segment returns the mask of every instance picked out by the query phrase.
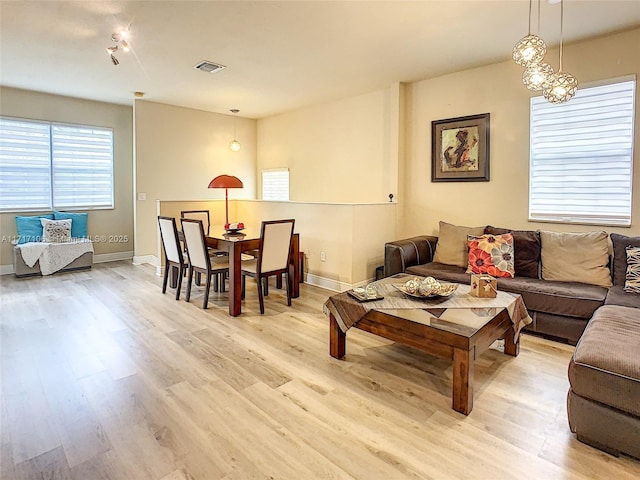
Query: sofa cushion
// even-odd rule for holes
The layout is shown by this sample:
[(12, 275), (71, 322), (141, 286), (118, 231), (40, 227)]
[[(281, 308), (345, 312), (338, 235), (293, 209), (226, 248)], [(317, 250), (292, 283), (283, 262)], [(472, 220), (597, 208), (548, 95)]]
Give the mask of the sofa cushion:
[(607, 288), (575, 282), (561, 282), (542, 280), (523, 277), (517, 277), (512, 279), (504, 278), (498, 278), (498, 290), (521, 294), (525, 304), (528, 310), (585, 319), (590, 319), (596, 309), (603, 305), (607, 294)]
[(578, 395), (640, 417), (640, 325), (637, 309), (628, 307), (609, 305), (599, 309), (589, 323), (576, 348), (569, 367), (569, 380), (573, 391)]
[(53, 214), (45, 214), (47, 215), (31, 216), (16, 216), (16, 229), (18, 237), (17, 244), (20, 244), (30, 242), (38, 242), (42, 241), (43, 233), (43, 227), (41, 223), (41, 219), (46, 219), (53, 220)]
[(490, 226), (485, 227), (485, 234), (498, 235), (508, 233), (513, 234), (515, 262), (514, 260), (515, 276), (538, 278), (540, 277), (539, 269), (541, 253), (541, 246), (540, 235), (538, 231), (511, 230)]
[(467, 267), (468, 260), (467, 253), (467, 239), (468, 235), (474, 235), (479, 236), (484, 233), (484, 227), (471, 227), (457, 226), (440, 221), (438, 240), (435, 253), (433, 260), (434, 262), (462, 267)]
[(490, 234), (479, 236), (469, 235), (467, 244), (469, 249), (468, 256), (468, 260), (467, 273), (482, 274), (487, 274), (497, 277), (506, 277), (513, 278), (514, 274), (514, 259), (513, 236), (510, 234), (494, 235)]
[(605, 287), (612, 285), (609, 267), (609, 251), (608, 234), (603, 231), (598, 231), (583, 233), (572, 233), (540, 231), (542, 248), (541, 252), (542, 266), (542, 279), (549, 280), (571, 282), (577, 282)]
[(71, 232), (71, 236), (77, 238), (83, 238), (88, 237), (88, 230), (87, 226), (88, 222), (88, 213), (76, 213), (62, 212), (54, 211), (54, 220), (65, 220), (69, 219), (72, 220)]
[(632, 247), (630, 246), (626, 248), (627, 264), (626, 274), (624, 288), (624, 292), (631, 293), (640, 294), (640, 247)]
[[(609, 289), (605, 302), (605, 305), (617, 305), (637, 308), (640, 309), (640, 295), (632, 293), (628, 293), (624, 291), (624, 287), (619, 285), (615, 285)], [(639, 309), (638, 316), (640, 316), (640, 311)]]
[(466, 284), (470, 284), (470, 274), (466, 274), (466, 269), (461, 267), (434, 262), (410, 267), (407, 269), (407, 273), (426, 277), (431, 276), (439, 280)]
[(613, 285), (624, 285), (627, 265), (626, 248), (627, 246), (640, 247), (640, 237), (632, 237), (615, 233), (611, 233), (610, 236), (613, 246)]

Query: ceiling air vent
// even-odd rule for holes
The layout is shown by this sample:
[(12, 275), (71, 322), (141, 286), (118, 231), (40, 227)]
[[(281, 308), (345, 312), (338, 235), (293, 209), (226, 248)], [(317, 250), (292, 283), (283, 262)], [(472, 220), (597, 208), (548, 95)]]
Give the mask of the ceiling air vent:
[(226, 68), (224, 65), (213, 63), (215, 62), (206, 61), (202, 61), (195, 65), (194, 64), (194, 68), (208, 73), (213, 73), (223, 69)]

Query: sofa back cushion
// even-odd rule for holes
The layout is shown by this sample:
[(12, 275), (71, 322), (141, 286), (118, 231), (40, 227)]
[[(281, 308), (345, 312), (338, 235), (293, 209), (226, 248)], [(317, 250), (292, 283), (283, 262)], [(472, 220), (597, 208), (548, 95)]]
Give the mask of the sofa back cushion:
[(457, 226), (440, 221), (438, 240), (433, 261), (444, 264), (462, 267), (467, 267), (468, 263), (468, 252), (467, 239), (468, 235), (478, 236), (483, 235), (485, 227), (471, 227)]
[(608, 236), (607, 232), (567, 233), (540, 231), (542, 248), (541, 252), (542, 266), (542, 279), (549, 280), (583, 283), (608, 287), (612, 285), (609, 267), (609, 249)]
[(69, 219), (72, 220), (71, 233), (71, 237), (80, 238), (88, 237), (88, 230), (87, 226), (88, 222), (88, 213), (75, 213), (54, 211), (54, 220), (65, 220)]
[(640, 247), (640, 237), (631, 237), (615, 233), (611, 233), (610, 237), (613, 245), (613, 284), (619, 286), (624, 286), (627, 267), (627, 259), (626, 248), (627, 246), (636, 247)]
[(535, 231), (517, 230), (511, 230), (490, 226), (485, 227), (485, 234), (500, 235), (510, 233), (513, 235), (514, 247), (514, 258), (515, 276), (534, 278), (540, 278), (541, 243), (539, 232)]
[(51, 214), (44, 214), (46, 215), (30, 216), (16, 216), (16, 229), (18, 237), (17, 244), (20, 244), (30, 242), (41, 242), (43, 237), (43, 228), (41, 222), (41, 218), (52, 220), (54, 216)]

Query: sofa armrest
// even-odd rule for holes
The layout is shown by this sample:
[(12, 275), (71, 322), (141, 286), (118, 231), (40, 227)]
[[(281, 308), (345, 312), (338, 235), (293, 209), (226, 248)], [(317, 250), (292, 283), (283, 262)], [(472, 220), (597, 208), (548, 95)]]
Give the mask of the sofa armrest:
[(432, 261), (437, 241), (437, 237), (431, 236), (417, 236), (411, 238), (385, 243), (385, 253), (384, 270), (385, 276), (390, 276), (404, 272), (408, 267), (428, 263)]

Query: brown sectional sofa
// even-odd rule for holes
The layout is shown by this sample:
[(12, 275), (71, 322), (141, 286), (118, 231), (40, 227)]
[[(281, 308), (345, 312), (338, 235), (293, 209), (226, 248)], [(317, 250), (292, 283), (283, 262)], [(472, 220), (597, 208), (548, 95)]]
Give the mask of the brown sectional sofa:
[[(545, 280), (541, 278), (542, 257), (538, 256), (538, 265), (533, 265), (532, 259), (536, 259), (534, 232), (520, 232), (521, 236), (514, 234), (515, 278), (498, 278), (498, 289), (521, 294), (534, 322), (527, 329), (546, 336), (563, 339), (577, 345), (568, 370), (570, 386), (567, 399), (568, 418), (571, 431), (576, 433), (578, 440), (616, 455), (621, 452), (640, 459), (640, 294), (624, 292), (627, 265), (626, 246), (640, 247), (640, 237), (630, 237), (612, 233), (610, 239), (613, 246), (613, 256), (610, 263), (612, 286), (608, 287), (574, 282)], [(470, 282), (470, 276), (463, 267), (433, 262), (438, 238), (431, 236), (420, 236), (385, 244), (385, 276), (401, 272), (434, 277), (444, 280), (465, 283)], [(535, 249), (522, 256), (530, 260), (528, 265), (518, 262), (517, 252), (531, 247)], [(487, 227), (485, 233), (504, 234), (504, 230)], [(527, 245), (522, 244), (527, 234), (530, 241)]]
[[(545, 280), (540, 278), (541, 266), (540, 242), (536, 238), (537, 231), (512, 231), (514, 236), (515, 260), (515, 278), (497, 278), (499, 290), (521, 294), (533, 321), (526, 330), (562, 340), (575, 345), (595, 311), (607, 302), (607, 298), (611, 295), (610, 303), (640, 307), (640, 296), (623, 292), (624, 270), (621, 274), (622, 280), (610, 288), (597, 285), (575, 282)], [(463, 283), (470, 283), (470, 276), (464, 267), (433, 262), (438, 240), (436, 236), (417, 236), (412, 238), (390, 242), (385, 245), (385, 277), (402, 272), (423, 276), (432, 276), (442, 280)], [(509, 230), (490, 227), (486, 227), (484, 232), (494, 234), (504, 233)], [(527, 250), (527, 255), (522, 255), (518, 260), (518, 253)], [(618, 235), (620, 239), (631, 238)]]

